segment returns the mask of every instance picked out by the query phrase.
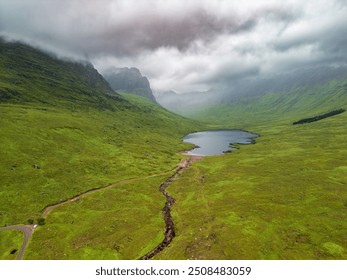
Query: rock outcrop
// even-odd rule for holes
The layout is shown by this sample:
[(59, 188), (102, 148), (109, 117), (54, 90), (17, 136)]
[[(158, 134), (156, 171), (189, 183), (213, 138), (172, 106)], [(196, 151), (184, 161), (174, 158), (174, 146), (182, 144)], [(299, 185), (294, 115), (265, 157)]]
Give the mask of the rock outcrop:
[(124, 92), (136, 94), (147, 98), (156, 103), (155, 97), (154, 97), (151, 89), (150, 84), (147, 78), (143, 76), (137, 68), (129, 68), (116, 68), (104, 74), (105, 79), (107, 80), (113, 89), (118, 92)]

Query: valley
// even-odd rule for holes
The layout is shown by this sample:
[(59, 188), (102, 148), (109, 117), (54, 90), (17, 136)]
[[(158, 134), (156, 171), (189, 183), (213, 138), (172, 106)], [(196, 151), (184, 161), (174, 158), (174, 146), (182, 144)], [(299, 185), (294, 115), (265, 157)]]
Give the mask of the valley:
[[(315, 122), (294, 126), (292, 122), (347, 107), (346, 79), (342, 78), (308, 88), (295, 88), (283, 94), (271, 92), (258, 97), (249, 97), (237, 101), (198, 108), (187, 118), (168, 111), (149, 99), (129, 93), (119, 94), (114, 91), (92, 65), (61, 60), (26, 45), (0, 41), (0, 228), (0, 259), (113, 259), (347, 259), (347, 162), (346, 126), (347, 116), (345, 112)], [(229, 129), (247, 130), (259, 135), (254, 145), (234, 144), (237, 149), (225, 154), (195, 158), (181, 153), (195, 147), (180, 140), (187, 134), (199, 131)], [(23, 228), (31, 229), (38, 224), (30, 237)], [(25, 251), (20, 252), (23, 240), (28, 241)]]
[(260, 97), (248, 99), (230, 104), (215, 105), (203, 110), (192, 117), (214, 123), (213, 127), (219, 127), (222, 122), (224, 127), (243, 129), (259, 134), (255, 145), (246, 145), (226, 156), (206, 157), (184, 173), (179, 181), (173, 183), (169, 189), (177, 201), (172, 213), (177, 225), (177, 236), (169, 248), (158, 255), (158, 259), (347, 259), (347, 245), (346, 233), (347, 169), (347, 136), (345, 126), (347, 115), (343, 113), (315, 122), (293, 126), (293, 121), (313, 115), (320, 115), (333, 109), (347, 106), (346, 79), (339, 79), (310, 89), (300, 88), (284, 94), (270, 93)]
[(175, 181), (168, 189), (177, 200), (172, 214), (177, 226), (177, 235), (169, 248), (158, 255), (156, 259), (346, 259), (346, 197), (346, 164), (347, 152), (345, 127), (346, 115), (342, 114), (338, 117), (324, 120), (308, 126), (294, 127), (289, 123), (285, 125), (278, 123), (267, 125), (251, 126), (247, 128), (260, 134), (255, 145), (246, 145), (226, 156), (207, 157), (196, 163), (184, 173), (179, 181)]

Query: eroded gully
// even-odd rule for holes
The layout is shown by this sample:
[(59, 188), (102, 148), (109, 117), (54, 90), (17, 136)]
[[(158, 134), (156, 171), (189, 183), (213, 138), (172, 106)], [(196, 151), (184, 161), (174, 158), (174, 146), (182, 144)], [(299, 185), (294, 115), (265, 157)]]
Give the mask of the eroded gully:
[(165, 206), (162, 210), (162, 214), (165, 222), (165, 227), (164, 238), (162, 242), (158, 245), (151, 251), (140, 258), (140, 260), (147, 260), (151, 259), (164, 249), (169, 246), (176, 234), (175, 232), (175, 228), (173, 219), (171, 215), (171, 209), (175, 201), (173, 197), (166, 191), (167, 187), (171, 184), (174, 179), (182, 173), (184, 169), (188, 168), (191, 162), (199, 160), (203, 157), (199, 156), (191, 156), (187, 159), (183, 159), (178, 166), (174, 174), (170, 177), (163, 183), (161, 184), (159, 189), (161, 193), (165, 196), (166, 200)]

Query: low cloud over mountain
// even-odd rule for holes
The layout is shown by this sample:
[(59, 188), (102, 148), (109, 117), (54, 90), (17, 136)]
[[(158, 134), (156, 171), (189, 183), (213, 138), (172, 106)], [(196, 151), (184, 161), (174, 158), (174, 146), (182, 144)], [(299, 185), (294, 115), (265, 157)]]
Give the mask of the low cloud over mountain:
[(262, 79), (281, 73), (289, 72), (308, 67), (312, 68), (326, 66), (340, 67), (347, 64), (347, 40), (345, 34), (347, 23), (347, 6), (345, 1), (333, 0), (300, 1), (296, 0), (247, 2), (220, 0), (163, 1), (157, 0), (142, 1), (128, 0), (112, 0), (91, 1), (71, 0), (49, 1), (35, 0), (29, 1), (5, 0), (0, 2), (0, 35), (14, 39), (20, 39), (65, 56), (90, 60), (102, 72), (114, 67), (137, 67), (149, 79), (154, 90), (174, 90), (179, 92), (194, 91), (204, 91), (214, 88), (222, 88), (234, 81), (239, 82), (246, 79)]

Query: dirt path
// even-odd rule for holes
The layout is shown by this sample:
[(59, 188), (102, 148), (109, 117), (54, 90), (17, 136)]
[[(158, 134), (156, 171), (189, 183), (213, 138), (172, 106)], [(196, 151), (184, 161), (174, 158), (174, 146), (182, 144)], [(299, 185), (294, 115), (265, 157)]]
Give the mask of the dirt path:
[(191, 163), (202, 159), (204, 157), (198, 156), (191, 156), (187, 159), (183, 159), (177, 167), (175, 173), (164, 182), (160, 185), (159, 189), (161, 193), (165, 196), (166, 202), (164, 207), (162, 213), (165, 223), (165, 227), (164, 238), (162, 242), (158, 245), (151, 251), (145, 255), (140, 258), (140, 260), (148, 260), (152, 258), (167, 247), (169, 246), (176, 234), (175, 231), (174, 222), (171, 215), (171, 209), (175, 201), (173, 197), (165, 189), (171, 184), (173, 180), (183, 172), (183, 170), (189, 167)]
[(36, 226), (37, 225), (14, 225), (10, 226), (2, 227), (1, 226), (0, 231), (9, 230), (19, 230), (24, 234), (24, 238), (23, 243), (18, 254), (17, 259), (20, 260), (22, 259), (24, 252), (27, 246), (31, 236)]
[(138, 181), (154, 177), (157, 177), (165, 175), (173, 171), (168, 171), (162, 173), (154, 174), (144, 177), (125, 179), (117, 182), (103, 187), (92, 189), (80, 194), (68, 199), (52, 205), (50, 205), (43, 209), (42, 217), (45, 218), (49, 215), (50, 212), (59, 207), (68, 203), (73, 202), (86, 196), (102, 190), (108, 189), (116, 186), (122, 184), (130, 182)]

